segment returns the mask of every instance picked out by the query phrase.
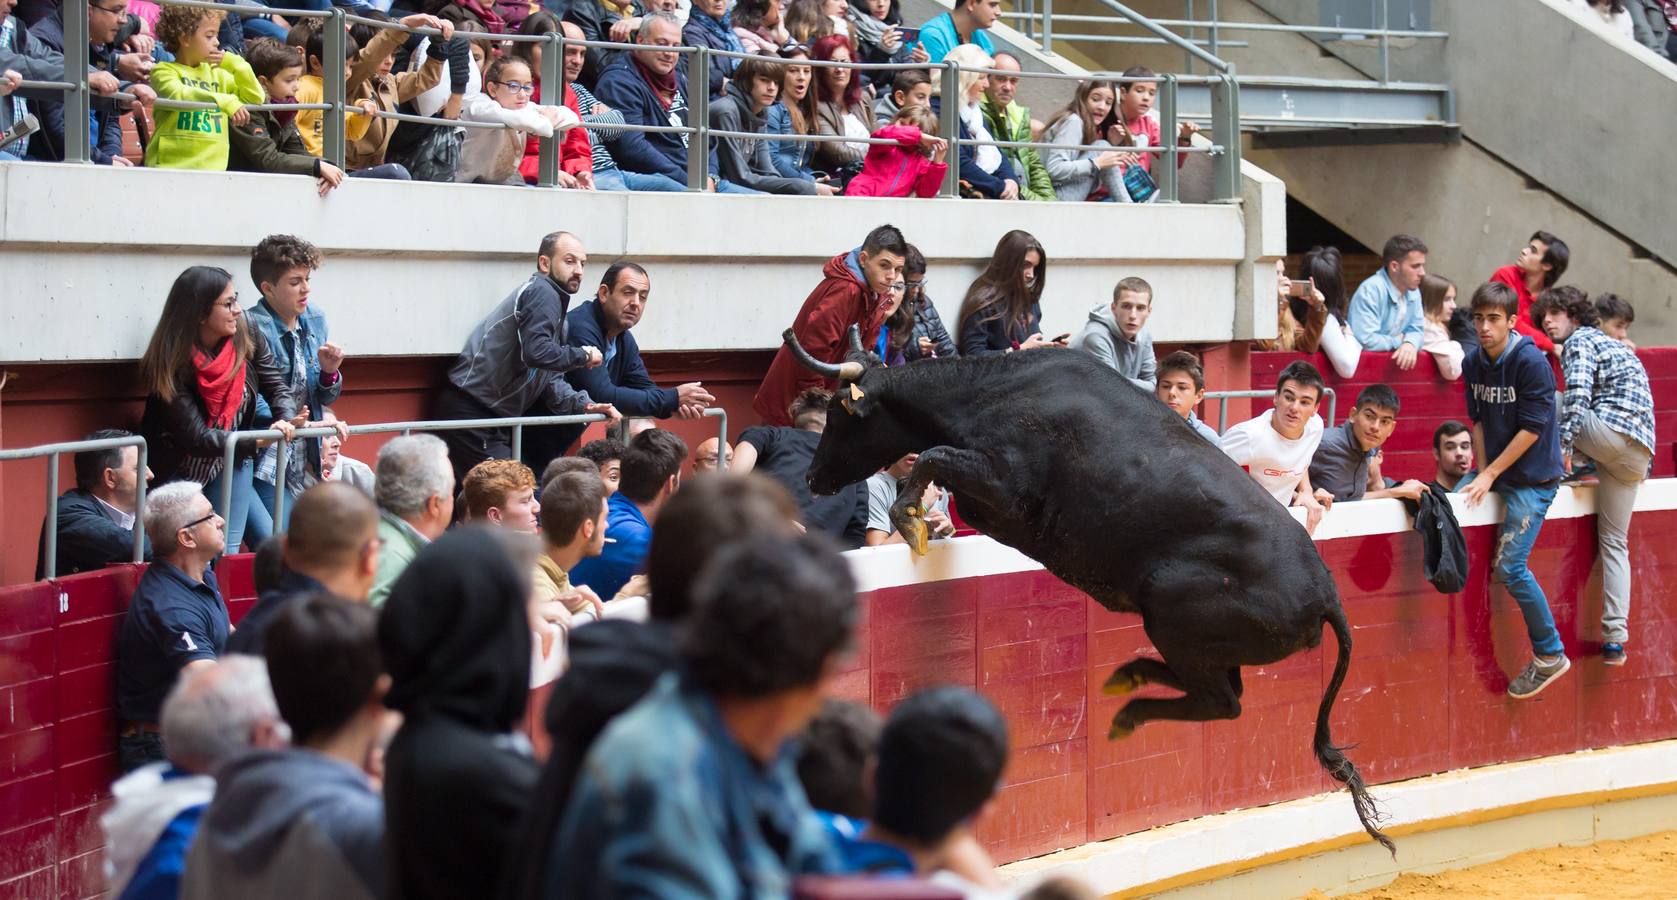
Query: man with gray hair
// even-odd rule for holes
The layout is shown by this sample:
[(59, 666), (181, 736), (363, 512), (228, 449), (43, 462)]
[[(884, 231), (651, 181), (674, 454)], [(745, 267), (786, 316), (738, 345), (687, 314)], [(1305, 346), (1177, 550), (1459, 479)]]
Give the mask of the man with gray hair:
[(449, 449), (442, 439), (427, 433), (394, 438), (380, 450), (376, 465), (376, 499), (379, 510), (377, 533), (380, 543), (376, 573), (368, 599), (375, 608), (383, 605), (395, 581), (419, 551), (442, 534), (452, 521), (455, 497), (455, 474), (450, 462)]
[(263, 659), (249, 656), (233, 655), (183, 673), (162, 705), (161, 725), (170, 760), (146, 765), (118, 780), (112, 787), (114, 803), (101, 819), (106, 840), (105, 871), (110, 897), (177, 897), (187, 849), (215, 789), (214, 772), (224, 763), (250, 749), (285, 747), (289, 732), (279, 715)]
[(165, 744), (158, 721), (163, 701), (182, 669), (211, 665), (223, 651), (231, 628), (226, 607), (210, 565), (226, 548), (225, 524), (197, 483), (177, 480), (149, 493), (143, 521), (155, 558), (137, 585), (119, 633), (117, 645), (117, 711), (119, 719), (119, 760), (124, 773), (166, 758)]

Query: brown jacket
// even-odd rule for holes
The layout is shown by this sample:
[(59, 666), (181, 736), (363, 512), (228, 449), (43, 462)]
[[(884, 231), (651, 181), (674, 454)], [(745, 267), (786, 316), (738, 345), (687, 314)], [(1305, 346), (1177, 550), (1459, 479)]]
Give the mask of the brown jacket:
[[(408, 36), (403, 32), (388, 29), (379, 31), (357, 55), (347, 84), (346, 95), (351, 103), (373, 98), (381, 111), (396, 112), (399, 105), (410, 100), (439, 83), (443, 75), (446, 60), (438, 54), (431, 54), (417, 71), (378, 75), (379, 66), (399, 48)], [(398, 124), (396, 120), (375, 117), (361, 138), (346, 144), (346, 170), (354, 171), (382, 164), (393, 133)]]

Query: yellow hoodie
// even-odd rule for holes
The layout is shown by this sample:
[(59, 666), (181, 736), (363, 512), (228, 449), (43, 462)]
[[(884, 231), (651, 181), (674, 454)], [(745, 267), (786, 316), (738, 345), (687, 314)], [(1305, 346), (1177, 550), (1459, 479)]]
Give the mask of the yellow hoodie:
[(155, 114), (155, 131), (145, 150), (145, 166), (222, 171), (228, 167), (230, 116), (247, 104), (261, 104), (266, 94), (249, 66), (239, 55), (224, 53), (219, 67), (206, 61), (191, 67), (175, 62), (158, 63), (151, 72), (150, 83), (160, 98), (216, 104), (217, 110), (179, 110), (157, 107)]

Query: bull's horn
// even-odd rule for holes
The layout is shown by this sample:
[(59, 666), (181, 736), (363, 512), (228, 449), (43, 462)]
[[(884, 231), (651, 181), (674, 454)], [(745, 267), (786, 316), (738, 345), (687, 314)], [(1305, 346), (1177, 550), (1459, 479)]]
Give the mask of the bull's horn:
[(814, 359), (798, 342), (793, 330), (789, 328), (783, 332), (783, 340), (799, 363), (810, 370), (829, 378), (834, 378), (844, 382), (854, 382), (862, 376), (864, 368), (860, 363), (848, 361), (840, 364), (825, 363)]
[(860, 354), (865, 354), (865, 351), (860, 334), (859, 325), (853, 324), (848, 327), (848, 338), (850, 346), (853, 352)]

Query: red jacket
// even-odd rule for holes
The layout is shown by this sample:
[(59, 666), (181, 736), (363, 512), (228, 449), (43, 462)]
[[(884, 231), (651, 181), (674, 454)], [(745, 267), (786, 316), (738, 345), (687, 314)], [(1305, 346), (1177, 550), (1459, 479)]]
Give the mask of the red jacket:
[(1525, 273), (1516, 265), (1508, 265), (1497, 270), (1491, 277), (1491, 281), (1506, 284), (1515, 290), (1518, 297), (1518, 315), (1514, 324), (1517, 331), (1531, 339), (1539, 349), (1546, 353), (1552, 353), (1554, 344), (1544, 331), (1531, 321), (1530, 312), (1535, 296), (1527, 289)]
[[(823, 268), (823, 279), (804, 302), (792, 326), (801, 345), (817, 360), (833, 363), (843, 362), (848, 349), (846, 333), (850, 324), (859, 324), (864, 347), (875, 345), (885, 319), (884, 298), (869, 289), (860, 270), (859, 251), (851, 251), (834, 257)], [(754, 400), (754, 408), (768, 425), (791, 426), (788, 409), (801, 391), (811, 388), (837, 389), (836, 381), (822, 377), (799, 364), (783, 345), (778, 351)]]
[[(592, 153), (586, 127), (574, 127), (565, 132), (559, 148), (561, 171), (574, 175), (592, 170)], [(532, 132), (527, 139), (524, 156), (519, 167), (520, 174), (527, 184), (536, 184), (539, 178), (540, 138)], [(578, 98), (567, 82), (565, 92), (564, 105), (581, 117)], [(540, 83), (538, 79), (530, 102), (539, 104), (541, 97)]]
[(850, 181), (844, 192), (846, 196), (935, 197), (941, 187), (947, 168), (946, 164), (933, 162), (918, 150), (922, 135), (919, 128), (906, 125), (887, 125), (874, 132), (872, 138), (898, 141), (896, 145), (877, 144), (869, 145), (865, 158), (863, 170)]

